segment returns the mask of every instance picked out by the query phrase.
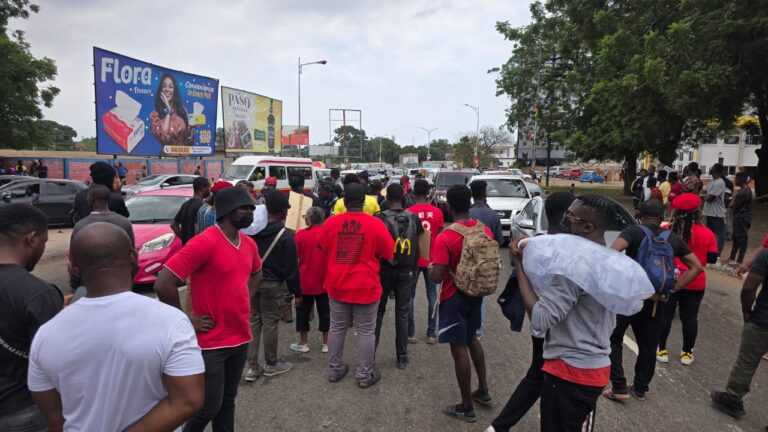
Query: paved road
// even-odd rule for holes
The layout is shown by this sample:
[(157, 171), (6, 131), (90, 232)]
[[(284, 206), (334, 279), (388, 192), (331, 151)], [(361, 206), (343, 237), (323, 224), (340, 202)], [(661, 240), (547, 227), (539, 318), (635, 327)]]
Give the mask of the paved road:
[[(482, 340), (486, 353), (491, 391), (497, 405), (491, 410), (478, 409), (479, 423), (467, 426), (440, 414), (441, 407), (459, 400), (448, 347), (443, 345), (429, 346), (423, 342), (409, 346), (412, 365), (405, 372), (395, 369), (393, 314), (388, 314), (377, 361), (384, 377), (379, 384), (367, 390), (357, 388), (351, 376), (336, 384), (329, 384), (324, 378), (325, 355), (320, 353), (319, 332), (311, 335), (312, 352), (305, 355), (291, 354), (287, 347), (295, 336), (293, 324), (281, 324), (280, 351), (285, 359), (295, 364), (295, 369), (286, 375), (242, 385), (238, 399), (237, 417), (238, 431), (482, 431), (496, 415), (527, 368), (530, 357), (530, 340), (526, 329), (522, 334), (509, 331), (508, 324), (494, 304), (489, 304), (486, 335)], [(661, 430), (718, 432), (763, 430), (768, 423), (768, 412), (762, 409), (768, 402), (768, 368), (759, 369), (753, 387), (753, 392), (746, 400), (748, 415), (738, 422), (716, 412), (709, 405), (709, 389), (723, 385), (736, 355), (740, 334), (739, 283), (734, 279), (710, 271), (710, 284), (700, 312), (700, 334), (695, 365), (685, 367), (676, 362), (658, 367), (647, 402), (632, 401), (619, 405), (603, 399), (599, 401), (596, 431), (638, 431)], [(64, 287), (67, 283), (64, 253), (69, 231), (52, 231), (46, 254), (35, 273)], [(424, 288), (420, 281), (417, 302), (417, 326), (420, 338), (424, 336), (427, 315)], [(535, 407), (517, 430), (538, 431), (539, 408)], [(681, 343), (679, 323), (675, 322), (669, 344), (674, 356)], [(346, 359), (355, 364), (355, 337), (351, 333), (348, 337)], [(635, 359), (633, 352), (625, 346), (625, 368), (631, 372)], [(509, 274), (505, 265), (504, 278)]]

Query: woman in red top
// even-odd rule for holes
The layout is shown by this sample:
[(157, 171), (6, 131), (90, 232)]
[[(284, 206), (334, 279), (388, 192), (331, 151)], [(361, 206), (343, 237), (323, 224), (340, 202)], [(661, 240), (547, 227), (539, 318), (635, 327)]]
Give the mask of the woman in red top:
[(327, 255), (321, 246), (323, 233), (322, 227), (325, 217), (325, 211), (319, 207), (311, 207), (304, 216), (308, 227), (297, 232), (295, 236), (295, 240), (299, 263), (299, 277), (301, 288), (301, 297), (296, 297), (296, 329), (300, 336), (300, 342), (290, 344), (290, 349), (295, 352), (306, 353), (310, 351), (308, 344), (308, 333), (310, 329), (310, 319), (312, 308), (315, 304), (319, 320), (319, 329), (322, 334), (322, 347), (321, 352), (328, 353), (327, 341), (330, 322), (330, 313), (328, 296), (323, 286), (327, 267)]
[[(706, 285), (706, 272), (702, 272), (699, 276), (683, 289), (673, 293), (663, 308), (664, 314), (657, 357), (658, 362), (666, 363), (670, 360), (667, 348), (667, 341), (676, 309), (679, 304), (683, 336), (683, 348), (679, 359), (683, 365), (691, 365), (694, 360), (693, 350), (697, 336), (698, 326), (698, 313)], [(700, 262), (713, 263), (717, 261), (718, 251), (716, 238), (712, 231), (701, 223), (701, 199), (693, 193), (683, 193), (674, 199), (671, 205), (674, 210), (672, 230), (686, 241), (692, 252), (696, 255)], [(681, 275), (688, 269), (679, 259), (675, 259), (676, 267)]]

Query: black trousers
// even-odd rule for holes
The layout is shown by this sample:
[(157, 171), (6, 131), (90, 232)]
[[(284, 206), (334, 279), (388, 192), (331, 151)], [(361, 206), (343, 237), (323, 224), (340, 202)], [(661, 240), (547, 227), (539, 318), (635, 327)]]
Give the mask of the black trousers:
[(660, 329), (663, 321), (663, 303), (650, 300), (646, 300), (641, 311), (631, 316), (616, 315), (616, 327), (611, 337), (611, 381), (614, 392), (624, 393), (628, 391), (627, 383), (623, 367), (623, 339), (628, 327), (632, 328), (639, 351), (635, 367), (634, 386), (640, 392), (647, 392), (655, 371), (656, 361), (656, 350), (658, 345)]
[(507, 432), (521, 420), (540, 397), (544, 376), (542, 369), (544, 361), (543, 356), (543, 349), (544, 339), (532, 337), (532, 357), (530, 366), (528, 371), (519, 384), (498, 416), (492, 423), (492, 425), (496, 432)]
[(732, 239), (732, 247), (730, 255), (730, 260), (735, 260), (739, 263), (742, 263), (748, 247), (748, 234), (751, 224), (750, 218), (738, 215), (735, 215), (733, 220)]
[(704, 295), (704, 291), (681, 290), (671, 295), (668, 302), (658, 304), (663, 307), (664, 318), (660, 332), (659, 345), (659, 349), (667, 349), (667, 340), (669, 335), (676, 310), (679, 306), (683, 337), (682, 352), (692, 352), (696, 341), (698, 329), (698, 313), (700, 305)]
[(212, 432), (234, 432), (235, 404), (239, 382), (247, 359), (248, 343), (235, 347), (202, 351), (205, 368), (205, 395), (203, 407), (186, 423), (183, 429), (184, 432), (203, 432), (209, 422), (212, 422)]
[(543, 384), (541, 392), (541, 432), (582, 432), (586, 421), (590, 415), (595, 409), (598, 398), (603, 388), (580, 385), (563, 380), (547, 373), (543, 373)]
[(329, 331), (330, 321), (330, 316), (329, 299), (327, 294), (322, 294), (318, 295), (302, 295), (302, 299), (301, 304), (296, 306), (296, 328), (297, 332), (310, 332), (310, 317), (313, 306), (316, 306), (317, 313), (319, 320), (318, 331), (325, 333)]
[(407, 357), (408, 332), (410, 316), (411, 294), (413, 287), (417, 282), (418, 273), (415, 270), (411, 272), (385, 271), (381, 271), (381, 281), (383, 290), (380, 302), (379, 302), (375, 334), (376, 336), (376, 346), (378, 347), (379, 340), (390, 292), (395, 292), (395, 325), (396, 343), (395, 341), (397, 359)]

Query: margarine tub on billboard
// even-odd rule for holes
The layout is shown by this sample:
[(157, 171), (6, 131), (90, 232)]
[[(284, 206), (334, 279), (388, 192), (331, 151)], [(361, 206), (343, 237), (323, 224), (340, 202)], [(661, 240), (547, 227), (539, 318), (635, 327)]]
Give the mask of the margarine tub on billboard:
[(242, 90), (222, 86), (222, 113), (224, 126), (225, 146), (227, 152), (239, 153), (279, 153), (282, 148), (282, 101)]
[(218, 80), (169, 69), (94, 47), (94, 58), (97, 137), (97, 152), (104, 154), (126, 154), (146, 156), (206, 156), (214, 153), (217, 115)]

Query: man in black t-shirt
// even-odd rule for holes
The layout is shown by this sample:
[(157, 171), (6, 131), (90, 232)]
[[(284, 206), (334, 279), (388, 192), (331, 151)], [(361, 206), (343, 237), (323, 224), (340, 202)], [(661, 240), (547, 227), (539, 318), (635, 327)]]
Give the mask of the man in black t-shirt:
[[(106, 187), (111, 190), (108, 206), (111, 211), (119, 214), (125, 217), (129, 217), (130, 215), (122, 195), (119, 191), (113, 191), (114, 181), (117, 174), (112, 166), (103, 161), (98, 161), (90, 166), (90, 174), (94, 185), (98, 184)], [(78, 192), (75, 196), (73, 208), (75, 222), (87, 217), (91, 212), (91, 208), (88, 199), (90, 188)]]
[(41, 211), (27, 204), (11, 204), (0, 207), (0, 431), (14, 430), (37, 431), (47, 431), (47, 422), (34, 403), (27, 386), (28, 356), (31, 343), (37, 329), (62, 309), (63, 299), (59, 290), (30, 274), (44, 252), (47, 235), (47, 218)]
[[(629, 399), (631, 393), (637, 400), (644, 400), (655, 371), (656, 353), (663, 316), (660, 310), (659, 299), (654, 296), (645, 301), (641, 311), (631, 316), (616, 315), (616, 327), (611, 337), (611, 378), (612, 388), (603, 393), (606, 398), (616, 401), (623, 401)], [(679, 276), (675, 286), (675, 291), (687, 286), (704, 269), (696, 256), (681, 238), (673, 233), (667, 238), (675, 256), (688, 266), (688, 270)], [(627, 256), (637, 260), (640, 246), (647, 235), (639, 225), (633, 225), (623, 230), (612, 246), (613, 249), (626, 252)], [(624, 336), (629, 325), (632, 327), (638, 348), (638, 355), (635, 367), (634, 385), (628, 389), (622, 362)], [(640, 223), (647, 228), (656, 236), (662, 231), (661, 224), (663, 213), (663, 204), (657, 200), (650, 200), (641, 204), (639, 208)]]
[(185, 244), (195, 235), (198, 212), (204, 201), (210, 195), (211, 187), (208, 179), (204, 177), (198, 177), (193, 180), (193, 197), (186, 201), (180, 208), (175, 217), (171, 227), (176, 236), (180, 238), (182, 244)]
[[(768, 288), (768, 249), (763, 249), (757, 256), (743, 285), (741, 296), (742, 309), (744, 324), (738, 357), (731, 371), (725, 391), (713, 391), (711, 395), (715, 408), (733, 417), (738, 418), (744, 415), (743, 398), (749, 391), (752, 379), (761, 361), (762, 356), (768, 351)], [(756, 295), (761, 284), (760, 295)]]

